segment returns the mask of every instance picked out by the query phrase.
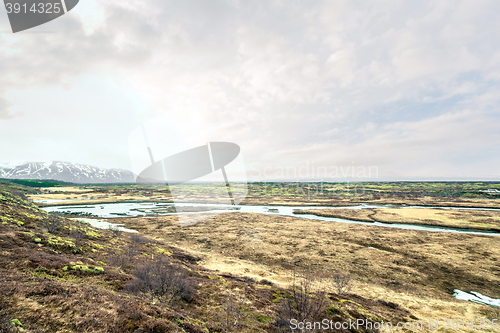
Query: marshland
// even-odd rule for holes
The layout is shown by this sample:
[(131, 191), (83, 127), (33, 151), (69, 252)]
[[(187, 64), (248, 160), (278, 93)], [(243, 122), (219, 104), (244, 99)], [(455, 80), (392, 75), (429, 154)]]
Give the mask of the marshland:
[[(247, 185), (247, 197), (238, 205), (227, 208), (206, 197), (221, 189), (210, 184), (186, 185), (182, 203), (173, 200), (168, 187), (159, 185), (62, 185), (42, 187), (5, 181), (2, 185), (2, 290), (0, 314), (4, 329), (17, 329), (12, 321), (17, 318), (25, 331), (78, 332), (94, 331), (167, 332), (268, 332), (291, 331), (287, 322), (294, 317), (312, 321), (326, 319), (338, 322), (361, 319), (376, 322), (426, 322), (430, 320), (445, 320), (500, 319), (499, 307), (455, 299), (456, 290), (479, 293), (495, 299), (499, 299), (500, 213), (499, 196), (484, 190), (500, 188), (498, 183), (313, 183), (251, 183)], [(174, 284), (160, 293), (148, 282), (148, 271), (164, 272)], [(93, 211), (83, 221), (70, 213)], [(92, 221), (109, 222), (105, 229), (93, 228)], [(90, 309), (82, 304), (90, 300), (97, 306)], [(399, 225), (415, 226), (421, 229), (389, 227)], [(121, 226), (137, 232), (124, 232), (116, 226)], [(466, 326), (455, 331), (474, 331)], [(125, 214), (118, 207), (129, 206)], [(360, 327), (357, 331), (371, 331)]]

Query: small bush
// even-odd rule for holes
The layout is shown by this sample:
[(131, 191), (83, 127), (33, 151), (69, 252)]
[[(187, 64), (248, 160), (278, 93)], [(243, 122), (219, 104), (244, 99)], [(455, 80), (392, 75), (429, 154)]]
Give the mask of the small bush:
[(246, 318), (244, 303), (239, 300), (234, 300), (234, 296), (230, 296), (226, 303), (222, 305), (222, 310), (220, 314), (220, 318), (224, 331), (233, 332), (238, 332)]
[(307, 321), (322, 320), (326, 312), (327, 301), (326, 292), (321, 284), (317, 284), (313, 275), (309, 273), (298, 273), (294, 271), (294, 273), (290, 290), (283, 294), (283, 298), (279, 297), (279, 302), (277, 311), (278, 315), (274, 324), (279, 331), (290, 331), (289, 323), (291, 319), (295, 319), (300, 322)]
[(114, 236), (118, 236), (122, 234), (122, 230), (120, 230), (118, 226), (110, 224), (108, 227), (108, 230), (112, 232), (114, 232), (112, 233), (116, 235)]
[(146, 237), (138, 233), (133, 233), (130, 235), (130, 239), (135, 242), (141, 244), (153, 243), (155, 242)]
[(125, 254), (131, 261), (138, 253), (136, 247), (131, 244), (128, 244), (128, 246), (125, 246), (123, 249), (125, 253)]
[(45, 218), (41, 221), (41, 225), (45, 228), (46, 228), (48, 232), (52, 234), (56, 234), (59, 233), (62, 228), (64, 224), (63, 219), (55, 215), (49, 213), (48, 217)]
[(86, 239), (87, 239), (86, 233), (78, 229), (72, 229), (70, 232), (70, 237), (76, 240), (77, 241), (82, 241)]
[(142, 292), (150, 294), (151, 298), (168, 304), (172, 302), (177, 298), (183, 299), (184, 301), (189, 302), (192, 300), (194, 293), (188, 276), (182, 272), (180, 267), (174, 265), (165, 257), (160, 256), (154, 260), (145, 263), (137, 267), (132, 273), (136, 277), (135, 281), (128, 285), (128, 290), (135, 292)]
[(130, 263), (130, 258), (127, 256), (123, 254), (117, 254), (115, 255), (110, 255), (108, 258), (108, 264), (119, 268), (122, 269), (126, 268)]
[(332, 277), (332, 281), (333, 287), (337, 293), (337, 294), (342, 295), (347, 293), (351, 290), (352, 286), (352, 280), (350, 275), (345, 273), (340, 272), (336, 272)]

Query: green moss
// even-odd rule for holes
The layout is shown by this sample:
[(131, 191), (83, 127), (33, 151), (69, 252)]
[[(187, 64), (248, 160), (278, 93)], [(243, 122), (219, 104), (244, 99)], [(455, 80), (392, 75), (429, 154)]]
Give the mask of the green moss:
[(32, 276), (37, 278), (50, 279), (54, 279), (54, 276), (48, 273), (47, 271), (43, 270), (34, 270), (36, 271), (32, 272)]
[(70, 266), (65, 266), (64, 265), (63, 270), (67, 271), (70, 270), (77, 270), (85, 273), (92, 274), (99, 274), (104, 273), (104, 269), (103, 268), (99, 266), (95, 266), (94, 268), (89, 267), (88, 265), (83, 264), (83, 262), (79, 261), (77, 262), (70, 262)]
[(20, 228), (21, 227), (25, 224), (23, 222), (19, 221), (18, 220), (17, 224)]
[(334, 306), (335, 305), (330, 305), (327, 309), (327, 314), (330, 316), (341, 313), (342, 311), (341, 309)]
[(343, 299), (339, 301), (340, 303), (349, 302), (353, 304), (357, 305), (362, 308), (363, 308), (362, 305), (361, 305), (358, 303), (351, 300), (345, 299)]
[(41, 243), (41, 239), (40, 238), (36, 238), (34, 239), (35, 243)]
[(94, 243), (93, 243), (88, 244), (92, 247), (94, 247), (98, 249), (104, 249), (105, 247), (105, 246), (100, 244)]
[(282, 299), (290, 297), (290, 294), (286, 292), (282, 292), (278, 290), (271, 296), (273, 297), (272, 302), (275, 303), (279, 303)]
[(11, 322), (11, 326), (16, 327), (22, 327), (22, 324), (19, 319), (12, 319)]
[(274, 320), (270, 317), (265, 316), (257, 314), (256, 313), (255, 317), (257, 320), (258, 321), (262, 323), (266, 323), (271, 321)]
[(76, 247), (72, 240), (63, 238), (60, 236), (49, 236), (49, 237), (47, 240), (47, 244), (50, 246), (55, 247), (70, 248), (74, 248)]
[(172, 254), (173, 253), (165, 249), (160, 247), (156, 247), (156, 251), (157, 253), (166, 254), (167, 256), (171, 256)]
[(86, 234), (89, 237), (98, 239), (99, 238), (104, 236), (94, 231), (87, 231)]

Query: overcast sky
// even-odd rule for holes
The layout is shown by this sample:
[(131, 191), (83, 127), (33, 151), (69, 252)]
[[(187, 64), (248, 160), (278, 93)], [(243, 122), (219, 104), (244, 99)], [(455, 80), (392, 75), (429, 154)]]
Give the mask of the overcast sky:
[(183, 147), (189, 142), (230, 141), (240, 145), (250, 179), (295, 178), (294, 171), (302, 170), (302, 178), (316, 178), (319, 169), (333, 176), (369, 176), (380, 179), (500, 179), (500, 1), (248, 1), (82, 0), (73, 10), (59, 19), (22, 33), (12, 34), (5, 9), (0, 10), (0, 162), (60, 160), (106, 167), (133, 168), (133, 132), (142, 122), (160, 124), (173, 138), (168, 145)]

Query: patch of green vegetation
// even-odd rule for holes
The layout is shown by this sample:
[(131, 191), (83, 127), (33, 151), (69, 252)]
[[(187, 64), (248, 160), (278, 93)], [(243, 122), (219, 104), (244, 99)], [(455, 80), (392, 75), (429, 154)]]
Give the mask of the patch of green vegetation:
[(256, 320), (262, 323), (267, 323), (272, 321), (274, 319), (271, 317), (265, 316), (258, 314), (255, 315)]
[(17, 225), (20, 227), (21, 227), (25, 224), (23, 222), (19, 221), (17, 221)]
[(47, 245), (54, 247), (71, 248), (76, 248), (75, 243), (74, 245), (73, 240), (69, 239), (66, 239), (60, 236), (50, 235), (47, 240)]
[(56, 278), (52, 275), (48, 273), (51, 273), (44, 269), (37, 269), (31, 273), (33, 277), (45, 279), (52, 279)]
[(353, 304), (357, 305), (362, 308), (363, 308), (362, 305), (361, 305), (358, 303), (351, 300), (345, 299), (343, 299), (339, 301), (340, 303), (349, 302)]
[(330, 316), (342, 313), (342, 310), (340, 308), (336, 307), (333, 304), (331, 305), (327, 308), (327, 314)]
[(92, 230), (90, 231), (87, 230), (86, 232), (86, 236), (88, 236), (88, 237), (97, 239), (104, 236), (104, 235), (98, 233)]
[(94, 266), (94, 268), (89, 267), (89, 266), (84, 264), (80, 261), (76, 262), (78, 263), (70, 262), (70, 266), (65, 266), (62, 268), (64, 271), (73, 270), (91, 274), (100, 274), (104, 272), (103, 268), (99, 266)]
[(12, 319), (11, 322), (11, 326), (14, 327), (21, 327), (23, 326), (20, 320), (18, 319)]
[(279, 290), (277, 290), (272, 296), (272, 302), (274, 303), (278, 303), (282, 300), (290, 297), (290, 294), (287, 292), (282, 292)]
[[(97, 249), (100, 250), (104, 249), (108, 246), (97, 243), (93, 243), (94, 242), (86, 244), (89, 245), (89, 246)], [(97, 252), (97, 250), (96, 251), (92, 250), (92, 252)]]
[(156, 248), (156, 252), (159, 253), (164, 254), (168, 256), (171, 256), (172, 254), (172, 252), (165, 249), (157, 246)]
[(0, 216), (0, 220), (2, 221), (2, 224), (15, 223), (17, 222), (12, 218), (10, 217)]

